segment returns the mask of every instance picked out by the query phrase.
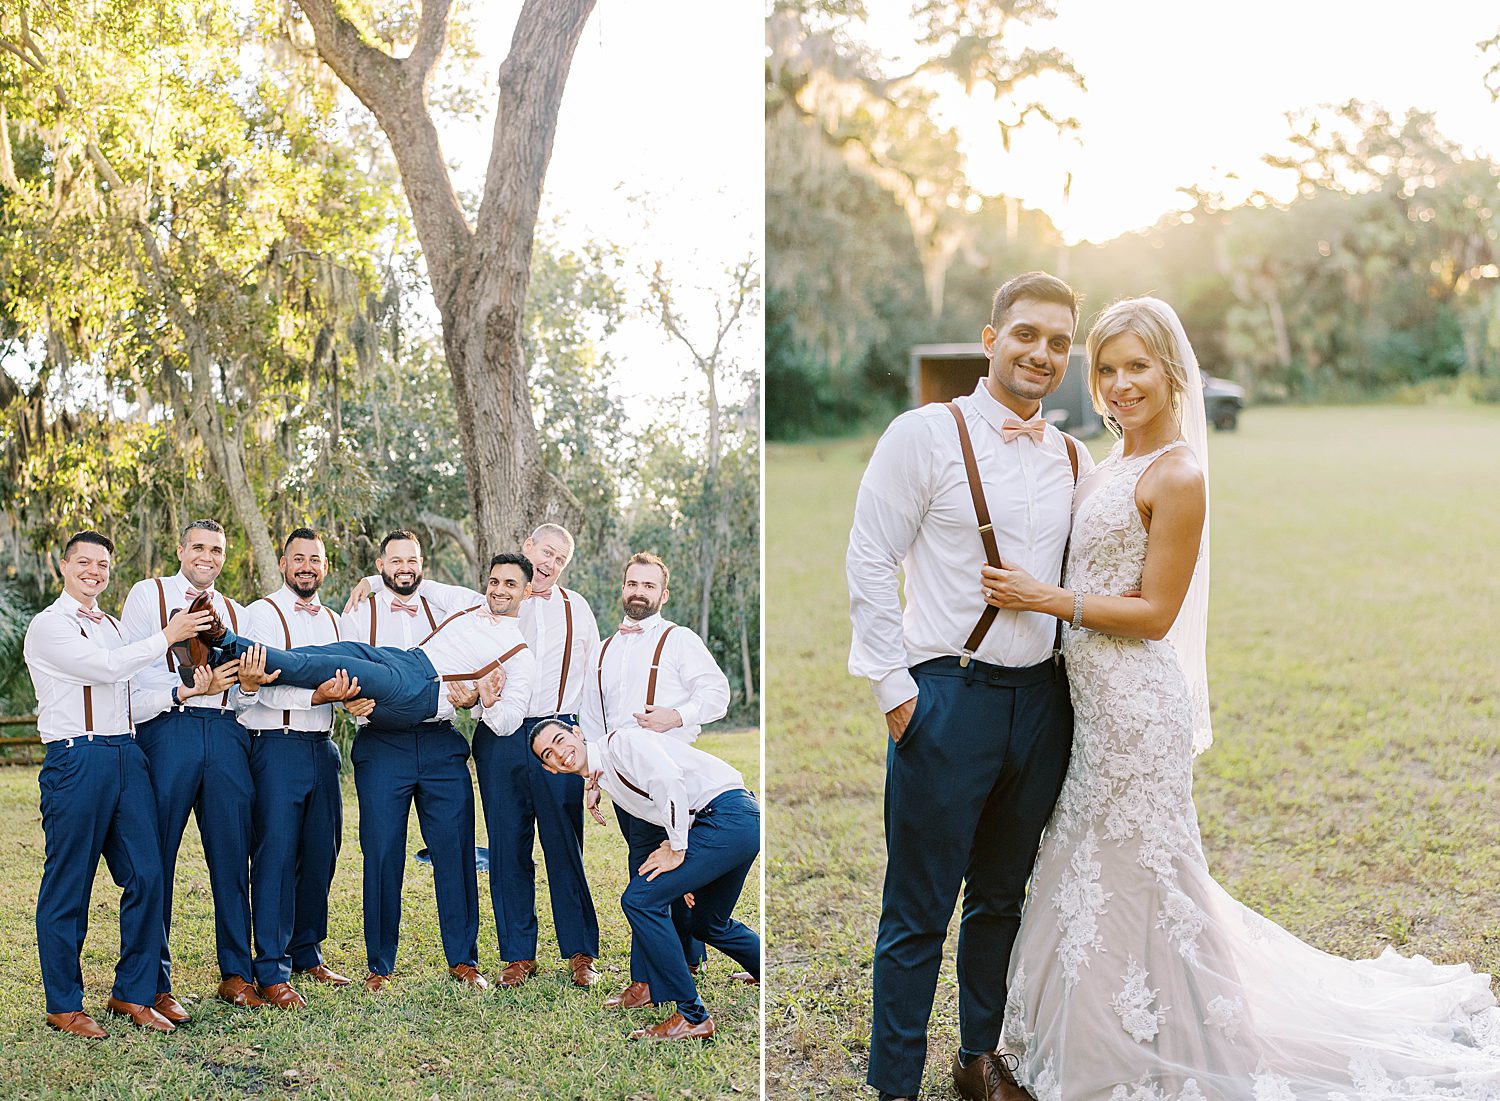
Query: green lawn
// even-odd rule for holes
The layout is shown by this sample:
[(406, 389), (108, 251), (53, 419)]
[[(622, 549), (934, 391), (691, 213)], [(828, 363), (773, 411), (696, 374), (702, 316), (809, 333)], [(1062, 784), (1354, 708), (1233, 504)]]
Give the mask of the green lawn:
[[(719, 1027), (713, 1044), (627, 1044), (627, 1031), (663, 1018), (668, 1010), (604, 1011), (603, 999), (628, 981), (628, 930), (617, 903), (624, 881), (624, 846), (606, 804), (607, 828), (586, 821), (587, 866), (602, 927), (602, 982), (588, 992), (574, 989), (555, 953), (541, 855), (537, 852), (543, 974), (518, 991), (473, 992), (447, 979), (438, 934), (430, 865), (408, 864), (396, 986), (376, 997), (355, 986), (336, 993), (309, 982), (298, 986), (311, 1004), (303, 1013), (237, 1010), (210, 997), (219, 979), (213, 957), (211, 899), (196, 826), (189, 826), (178, 868), (174, 928), (174, 986), (196, 1019), (171, 1037), (142, 1032), (103, 1015), (118, 947), (118, 891), (100, 866), (84, 958), (85, 1006), (112, 1034), (102, 1043), (83, 1042), (45, 1029), (33, 912), (43, 855), (35, 766), (0, 767), (0, 836), (5, 837), (0, 883), (0, 1097), (223, 1098), (259, 1095), (313, 1098), (702, 1098), (755, 1096), (760, 1081), (759, 993), (728, 981), (736, 965), (714, 951), (700, 990)], [(333, 968), (359, 980), (365, 975), (360, 899), (361, 868), (353, 778), (346, 774), (344, 843), (335, 884), (326, 959)], [(759, 790), (759, 741), (754, 732), (704, 735), (698, 745), (732, 763)], [(492, 975), (499, 970), (487, 875), (481, 875), (480, 968)], [(752, 928), (761, 926), (757, 863), (738, 913)], [(413, 814), (409, 845), (413, 854), (422, 844)]]
[[(1500, 408), (1250, 409), (1239, 431), (1212, 436), (1213, 589), (1209, 657), (1217, 744), (1196, 763), (1196, 795), (1210, 866), (1231, 893), (1323, 949), (1351, 956), (1373, 956), (1388, 946), (1494, 972), (1500, 965), (1500, 617)], [(845, 672), (849, 633), (842, 563), (857, 483), (875, 441), (771, 447), (767, 457), (767, 683), (769, 999), (767, 1005), (767, 1087), (770, 1098), (859, 1096), (867, 1060), (871, 967), (883, 864), (881, 806), (886, 734), (868, 687)], [(955, 920), (938, 989), (924, 1097), (951, 1098), (945, 1066), (956, 1045)]]

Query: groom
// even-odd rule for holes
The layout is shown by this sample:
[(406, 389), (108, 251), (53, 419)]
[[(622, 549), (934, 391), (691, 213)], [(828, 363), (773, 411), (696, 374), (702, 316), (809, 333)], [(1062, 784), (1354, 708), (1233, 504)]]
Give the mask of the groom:
[[(982, 339), (990, 369), (971, 395), (905, 412), (882, 435), (860, 485), (846, 562), (853, 627), (849, 672), (869, 678), (888, 726), (884, 827), (888, 859), (874, 963), (874, 1001), (868, 1080), (884, 1100), (917, 1097), (926, 1056), (926, 1035), (945, 936), (961, 882), (964, 898), (957, 954), (961, 1045), (952, 1062), (955, 1088), (962, 1098), (1014, 1100), (1027, 1097), (997, 1050), (1007, 994), (1007, 972), (1030, 868), (1068, 766), (1073, 718), (1064, 669), (1054, 656), (1060, 621), (1039, 614), (999, 611), (983, 603), (979, 570), (994, 557), (1055, 583), (1060, 578), (1077, 475), (1093, 465), (1086, 451), (1042, 418), (1039, 403), (1063, 381), (1077, 318), (1077, 297), (1067, 283), (1041, 272), (1016, 276), (998, 289)], [(905, 613), (899, 598), (899, 568), (905, 568)]]

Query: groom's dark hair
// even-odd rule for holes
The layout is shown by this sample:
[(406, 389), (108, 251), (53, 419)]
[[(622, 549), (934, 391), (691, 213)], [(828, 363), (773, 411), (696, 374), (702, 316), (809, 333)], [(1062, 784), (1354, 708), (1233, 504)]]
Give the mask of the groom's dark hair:
[(1037, 270), (1012, 277), (997, 290), (993, 301), (990, 325), (997, 330), (1001, 329), (1006, 314), (1017, 301), (1027, 299), (1066, 306), (1071, 311), (1076, 327), (1080, 296), (1065, 282), (1053, 275)]

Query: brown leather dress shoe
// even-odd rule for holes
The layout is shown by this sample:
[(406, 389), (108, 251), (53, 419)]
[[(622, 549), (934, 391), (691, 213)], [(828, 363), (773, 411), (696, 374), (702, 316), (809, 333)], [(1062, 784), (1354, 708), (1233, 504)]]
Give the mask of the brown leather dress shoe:
[(364, 989), (370, 993), (378, 993), (388, 988), (392, 981), (392, 975), (382, 975), (371, 972), (364, 981)]
[(83, 1010), (64, 1013), (46, 1014), (47, 1027), (72, 1035), (89, 1039), (105, 1039), (109, 1034)]
[(106, 1003), (106, 1011), (113, 1015), (126, 1017), (136, 1026), (164, 1033), (174, 1032), (176, 1027), (151, 1006), (125, 1002), (111, 996)]
[(231, 975), (219, 984), (215, 995), (220, 999), (235, 1006), (249, 1008), (261, 1008), (267, 1004), (256, 992), (255, 988), (244, 979), (236, 975)]
[(761, 985), (759, 979), (748, 972), (742, 971), (731, 974), (730, 979), (733, 982), (752, 987)]
[(473, 965), (461, 964), (449, 968), (449, 973), (454, 979), (477, 989), (488, 989), (489, 983)]
[(185, 1009), (170, 992), (158, 993), (153, 1006), (157, 1012), (175, 1025), (181, 1025), (189, 1023), (191, 1018)]
[(505, 966), (496, 982), (498, 987), (517, 987), (521, 985), (537, 973), (537, 963), (533, 960), (516, 960)]
[(291, 1010), (306, 1008), (307, 1002), (288, 982), (258, 986), (257, 992), (264, 1001), (280, 1009)]
[(607, 998), (604, 1004), (606, 1009), (628, 1009), (651, 1008), (656, 1004), (651, 1000), (650, 990), (648, 983), (633, 981), (618, 993)]
[(629, 1037), (632, 1040), (706, 1040), (714, 1036), (715, 1026), (711, 1017), (696, 1025), (688, 1023), (681, 1013), (674, 1012), (670, 1017), (656, 1025), (632, 1031)]
[(598, 982), (601, 976), (594, 966), (595, 958), (584, 953), (576, 953), (569, 959), (568, 963), (574, 985), (580, 987), (589, 987)]
[(329, 985), (335, 988), (341, 988), (352, 984), (350, 979), (331, 970), (326, 964), (321, 963), (312, 968), (304, 970), (294, 970), (293, 976), (305, 976), (315, 981)]
[(962, 1097), (974, 1101), (1036, 1101), (1017, 1082), (1013, 1074), (1020, 1064), (1015, 1056), (1004, 1053), (985, 1053), (971, 1060), (967, 1067), (962, 1065), (959, 1055), (955, 1053), (952, 1065), (954, 1090)]

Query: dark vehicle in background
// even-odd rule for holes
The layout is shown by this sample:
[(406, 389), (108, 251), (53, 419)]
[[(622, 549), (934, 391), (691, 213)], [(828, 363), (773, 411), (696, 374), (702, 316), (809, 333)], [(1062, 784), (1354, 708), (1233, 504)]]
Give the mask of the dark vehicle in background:
[(1233, 430), (1237, 428), (1238, 417), (1244, 406), (1245, 389), (1240, 385), (1212, 376), (1203, 370), (1202, 376), (1206, 418), (1218, 430)]

